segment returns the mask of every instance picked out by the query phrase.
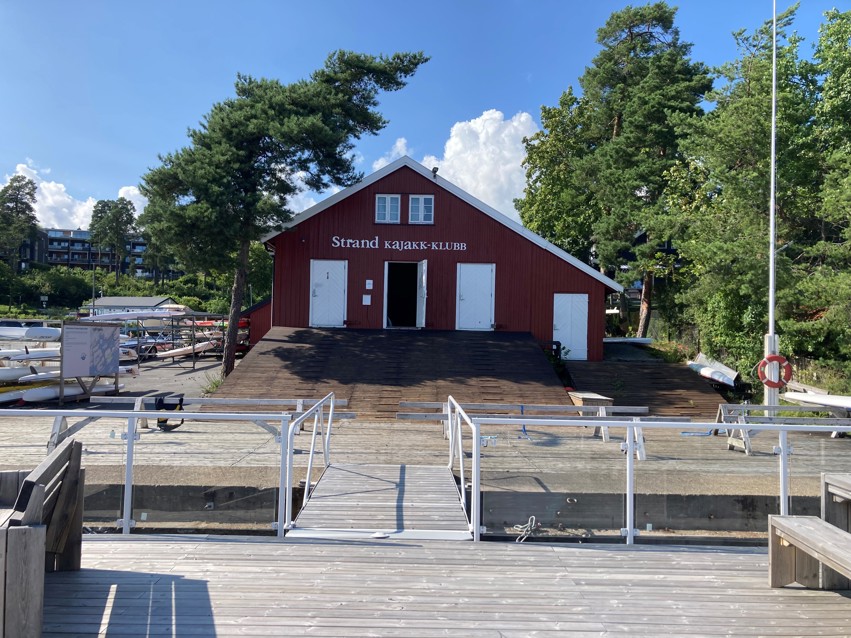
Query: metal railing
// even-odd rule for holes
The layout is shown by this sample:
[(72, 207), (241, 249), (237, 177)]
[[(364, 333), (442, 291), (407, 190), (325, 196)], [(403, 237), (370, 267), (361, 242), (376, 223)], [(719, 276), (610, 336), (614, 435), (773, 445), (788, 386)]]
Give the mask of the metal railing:
[[(136, 522), (133, 518), (134, 461), (136, 454), (136, 444), (140, 439), (139, 424), (146, 419), (182, 419), (186, 421), (221, 422), (248, 422), (258, 426), (273, 435), (280, 446), (280, 467), (282, 471), (279, 483), (279, 492), (276, 512), (277, 522), (271, 523), (281, 537), (291, 521), (293, 502), (292, 490), (294, 434), (310, 417), (314, 417), (314, 428), (305, 490), (309, 492), (311, 468), (318, 434), (323, 443), (322, 449), (325, 465), (329, 463), (330, 441), (335, 405), (334, 393), (317, 402), (306, 400), (302, 403), (314, 403), (310, 409), (294, 418), (294, 414), (290, 412), (265, 413), (257, 412), (232, 413), (161, 410), (146, 410), (138, 400), (133, 410), (88, 410), (62, 409), (50, 410), (6, 409), (0, 410), (0, 418), (52, 418), (54, 422), (48, 445), (48, 450), (64, 439), (75, 434), (85, 426), (99, 419), (113, 419), (126, 422), (126, 430), (121, 437), (124, 442), (124, 482), (121, 500), (121, 518), (115, 522), (123, 534), (129, 534)], [(69, 427), (67, 421), (74, 418), (82, 419)], [(322, 419), (324, 407), (329, 407), (326, 421)], [(321, 439), (323, 428), (327, 434)]]
[[(306, 505), (312, 494), (312, 475), (317, 439), (322, 444), (323, 470), (330, 465), (330, 445), (335, 407), (335, 394), (331, 392), (288, 425), (286, 446), (282, 446), (281, 471), (282, 481), (279, 492), (279, 514), (276, 534), (280, 537), (294, 526), (292, 518), (293, 504), (292, 494), (294, 477), (293, 466), (294, 436), (312, 416), (313, 426), (303, 495), (302, 508)], [(323, 419), (325, 406), (328, 406), (327, 423)], [(283, 453), (286, 448), (286, 457)]]
[[(460, 479), (459, 496), (463, 510), (467, 518), (472, 536), (474, 541), (479, 541), (481, 532), (481, 497), (480, 482), (481, 478), (480, 425), (469, 417), (462, 407), (453, 397), (449, 396), (446, 404), (447, 426), (445, 433), (449, 441), (449, 459), (448, 468), (453, 472), (457, 460)], [(463, 438), (463, 429), (465, 425), (471, 429), (471, 452), (470, 485), (471, 493), (469, 507), (467, 502), (466, 491), (467, 484), (464, 460)]]
[[(609, 420), (597, 418), (592, 421), (594, 426), (625, 428), (626, 485), (625, 490), (626, 501), (625, 526), (620, 532), (628, 544), (633, 544), (637, 531), (635, 524), (635, 468), (637, 435), (643, 430), (666, 429), (677, 429), (689, 431), (702, 431), (723, 428), (723, 424), (712, 422), (672, 421), (653, 421), (646, 418), (632, 422), (614, 419)], [(851, 434), (851, 425), (837, 425), (834, 419), (831, 425), (822, 425), (791, 423), (750, 423), (746, 426), (750, 432), (775, 432), (779, 435), (776, 451), (778, 458), (778, 477), (781, 512), (788, 512), (790, 495), (789, 488), (789, 462), (790, 448), (788, 440), (788, 432), (822, 433), (830, 435), (835, 432)], [(472, 493), (469, 517), (475, 540), (479, 540), (477, 532), (481, 530), (481, 510), (477, 499), (480, 484), (481, 452), (480, 439), (483, 426), (500, 425), (515, 425), (529, 417), (499, 417), (471, 418), (464, 413), (461, 420), (470, 427), (472, 434)], [(589, 419), (536, 418), (535, 426), (572, 427), (589, 427)], [(458, 407), (455, 411), (456, 420), (463, 411)], [(453, 428), (453, 432), (460, 432), (460, 424)], [(450, 396), (449, 403), (457, 405)], [(775, 417), (778, 421), (784, 417)], [(454, 449), (451, 440), (450, 449)], [(462, 486), (464, 477), (462, 468)]]

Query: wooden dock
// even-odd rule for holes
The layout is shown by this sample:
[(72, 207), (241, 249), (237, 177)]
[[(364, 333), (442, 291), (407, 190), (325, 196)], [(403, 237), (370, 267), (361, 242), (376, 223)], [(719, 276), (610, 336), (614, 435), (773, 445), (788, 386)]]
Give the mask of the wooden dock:
[(851, 601), (846, 593), (769, 587), (766, 549), (739, 548), (572, 545), (385, 540), (317, 541), (245, 537), (165, 536), (94, 536), (84, 540), (82, 571), (47, 574), (43, 634), (47, 638), (75, 636), (363, 636), (422, 637), (443, 636), (524, 638), (530, 636), (847, 636), (851, 625)]
[(301, 511), (296, 520), (296, 527), (287, 533), (292, 537), (321, 538), (361, 538), (376, 535), (413, 539), (471, 540), (471, 536), (466, 517), (462, 509), (454, 476), (447, 467), (412, 465), (348, 465), (330, 465), (320, 478), (308, 503)]

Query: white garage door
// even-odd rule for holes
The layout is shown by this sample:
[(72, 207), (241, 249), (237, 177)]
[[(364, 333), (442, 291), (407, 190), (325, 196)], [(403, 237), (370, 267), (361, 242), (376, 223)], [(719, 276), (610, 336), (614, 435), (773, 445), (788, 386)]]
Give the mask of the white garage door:
[(310, 301), (310, 327), (344, 327), (346, 318), (346, 306), (347, 260), (311, 260)]
[(564, 359), (587, 360), (588, 354), (587, 338), (588, 316), (588, 294), (555, 294), (553, 312), (553, 340), (561, 342)]
[(456, 324), (457, 330), (494, 330), (494, 300), (495, 278), (495, 264), (475, 264), (459, 263), (457, 273)]

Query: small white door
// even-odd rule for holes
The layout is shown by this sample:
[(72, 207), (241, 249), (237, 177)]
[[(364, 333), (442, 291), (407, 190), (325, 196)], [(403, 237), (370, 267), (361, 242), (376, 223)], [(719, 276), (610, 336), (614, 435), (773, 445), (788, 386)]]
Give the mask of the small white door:
[(426, 306), (427, 294), (427, 260), (423, 260), (417, 264), (417, 288), (416, 311), (416, 327), (421, 328), (425, 327)]
[(311, 260), (310, 289), (310, 327), (344, 327), (346, 318), (347, 286), (347, 260)]
[(587, 334), (588, 324), (588, 294), (555, 294), (553, 306), (553, 340), (562, 343), (562, 358), (576, 360), (587, 360), (588, 354)]
[(495, 264), (479, 264), (459, 263), (457, 271), (456, 324), (457, 330), (494, 330), (495, 286)]

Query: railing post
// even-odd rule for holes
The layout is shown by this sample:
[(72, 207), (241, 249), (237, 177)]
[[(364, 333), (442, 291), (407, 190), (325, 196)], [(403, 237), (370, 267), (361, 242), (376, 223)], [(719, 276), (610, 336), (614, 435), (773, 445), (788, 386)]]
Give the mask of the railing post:
[(333, 419), (335, 408), (335, 394), (331, 392), (330, 404), (330, 408), (328, 416), (327, 429), (325, 434), (324, 449), (325, 464), (326, 466), (330, 465), (330, 442), (333, 424)]
[(123, 500), (122, 521), (122, 534), (129, 534), (132, 526), (132, 505), (133, 475), (134, 457), (136, 434), (136, 426), (137, 418), (134, 416), (128, 418), (126, 438), (126, 451), (125, 480)]
[(631, 546), (634, 542), (635, 522), (634, 506), (635, 490), (634, 477), (635, 455), (635, 435), (634, 426), (628, 424), (626, 428), (627, 442), (627, 448), (626, 455), (627, 459), (626, 478), (627, 482), (626, 487), (626, 544)]
[(779, 466), (780, 474), (780, 515), (789, 515), (789, 475), (788, 452), (788, 432), (782, 429), (779, 433), (779, 442), (780, 462)]
[(295, 422), (288, 423), (286, 442), (287, 446), (286, 479), (285, 491), (286, 495), (284, 525), (285, 529), (292, 529), (292, 521), (293, 499), (292, 495), (293, 483), (293, 452), (294, 442)]
[(277, 507), (277, 521), (278, 523), (276, 533), (277, 537), (282, 538), (287, 527), (286, 515), (287, 491), (287, 467), (286, 462), (289, 457), (288, 426), (291, 417), (287, 414), (282, 414), (281, 418), (280, 433), (280, 441), (281, 451), (279, 481), (279, 489)]
[(472, 475), (471, 500), (471, 509), (470, 518), (473, 528), (473, 541), (476, 542), (480, 541), (480, 527), (481, 523), (480, 506), (480, 468), (481, 462), (480, 447), (480, 426), (474, 421), (472, 426), (473, 432), (473, 440), (472, 444), (473, 450)]

